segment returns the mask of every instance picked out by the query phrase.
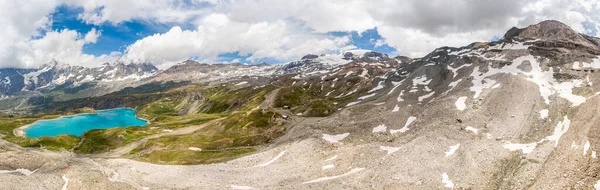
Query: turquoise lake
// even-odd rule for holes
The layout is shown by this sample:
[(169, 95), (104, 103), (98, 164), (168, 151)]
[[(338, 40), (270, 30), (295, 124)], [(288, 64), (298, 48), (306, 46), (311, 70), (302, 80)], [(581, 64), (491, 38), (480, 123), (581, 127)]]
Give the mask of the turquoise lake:
[(99, 110), (97, 114), (82, 114), (71, 116), (65, 116), (61, 118), (52, 120), (44, 120), (33, 123), (30, 127), (24, 130), (26, 136), (36, 138), (43, 136), (57, 136), (61, 134), (66, 134), (80, 136), (85, 132), (95, 129), (104, 129), (118, 127), (139, 126), (139, 127), (147, 125), (147, 121), (137, 118), (135, 110), (123, 108), (117, 108), (119, 109), (103, 110)]

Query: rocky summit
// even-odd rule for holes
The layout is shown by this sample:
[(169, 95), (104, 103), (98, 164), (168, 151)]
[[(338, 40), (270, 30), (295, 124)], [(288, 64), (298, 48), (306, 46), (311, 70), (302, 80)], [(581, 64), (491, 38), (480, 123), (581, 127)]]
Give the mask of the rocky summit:
[[(590, 189), (600, 186), (600, 130), (599, 126), (600, 85), (600, 39), (575, 32), (568, 26), (557, 21), (544, 21), (524, 28), (510, 28), (500, 40), (489, 42), (476, 42), (463, 47), (441, 47), (421, 58), (393, 57), (372, 50), (349, 50), (339, 54), (307, 55), (299, 60), (279, 65), (248, 65), (235, 63), (207, 64), (189, 60), (160, 71), (150, 64), (109, 63), (97, 68), (86, 68), (53, 63), (38, 69), (0, 69), (0, 102), (5, 113), (0, 116), (0, 178), (2, 188), (11, 189), (119, 189), (476, 189)], [(121, 107), (137, 109), (137, 116), (149, 121), (148, 126), (91, 130), (80, 136), (61, 135), (53, 137), (30, 138), (19, 132), (36, 121)]]

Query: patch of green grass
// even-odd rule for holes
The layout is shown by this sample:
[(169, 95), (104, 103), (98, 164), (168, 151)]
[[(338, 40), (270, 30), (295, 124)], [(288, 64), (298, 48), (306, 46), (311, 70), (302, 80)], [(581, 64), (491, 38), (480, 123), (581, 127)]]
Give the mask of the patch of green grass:
[(336, 98), (333, 95), (329, 96), (324, 96), (329, 92), (336, 90), (345, 93), (355, 90), (358, 83), (361, 82), (359, 77), (351, 77), (345, 80), (345, 85), (337, 85), (337, 87), (330, 89), (330, 84), (326, 83), (327, 88), (321, 89), (322, 84), (316, 85), (315, 84), (311, 85), (310, 84), (300, 85), (282, 88), (275, 101), (275, 107), (290, 106), (293, 113), (303, 113), (303, 116), (322, 117), (330, 115), (348, 103), (355, 100), (359, 95), (367, 90), (366, 88), (356, 90), (356, 92), (350, 95)]
[[(254, 151), (253, 146), (262, 145), (268, 143), (284, 134), (285, 130), (282, 126), (281, 122), (277, 121), (278, 114), (271, 112), (264, 112), (260, 110), (256, 110), (248, 112), (236, 112), (221, 121), (203, 128), (193, 133), (184, 135), (174, 136), (165, 136), (160, 138), (148, 140), (146, 144), (133, 150), (129, 155), (130, 157), (144, 161), (159, 163), (196, 164), (202, 164), (211, 163), (233, 159), (250, 152)], [(188, 147), (195, 147), (203, 149), (199, 152), (189, 151)], [(176, 161), (185, 161), (182, 163)]]
[(145, 157), (139, 159), (143, 161), (156, 163), (161, 164), (176, 164), (180, 165), (199, 164), (207, 164), (223, 162), (235, 159), (251, 153), (257, 150), (253, 148), (245, 148), (243, 149), (221, 150), (214, 150), (210, 151), (206, 150), (201, 151), (183, 150), (160, 150), (154, 151)]
[[(275, 89), (274, 85), (258, 88), (245, 88), (237, 89), (224, 86), (212, 87), (193, 85), (166, 87), (159, 85), (149, 91), (135, 88), (99, 97), (85, 98), (47, 104), (44, 101), (37, 111), (45, 113), (53, 113), (53, 115), (18, 116), (18, 119), (5, 117), (0, 117), (0, 133), (4, 133), (6, 139), (25, 147), (42, 147), (49, 150), (72, 150), (77, 153), (84, 154), (92, 154), (106, 152), (151, 135), (161, 133), (166, 129), (175, 129), (192, 125), (199, 125), (217, 118), (227, 117), (222, 120), (190, 134), (175, 136), (166, 136), (150, 140), (144, 145), (131, 152), (129, 156), (139, 160), (157, 163), (176, 164), (197, 164), (221, 162), (237, 158), (255, 151), (255, 146), (264, 145), (283, 135), (285, 131), (281, 121), (276, 119), (281, 116), (276, 113), (256, 109), (265, 99), (265, 95)], [(25, 137), (16, 137), (11, 133), (15, 128), (32, 123), (37, 120), (55, 118), (61, 115), (71, 115), (61, 110), (79, 110), (86, 106), (103, 109), (107, 108), (122, 107), (139, 108), (138, 117), (148, 119), (151, 123), (145, 127), (136, 127), (116, 128), (92, 130), (85, 133), (80, 137), (63, 135), (55, 137), (29, 138)], [(202, 147), (203, 151), (190, 151), (189, 147)], [(158, 90), (163, 88), (169, 89), (164, 91)]]
[(8, 136), (3, 139), (14, 143), (19, 145), (23, 147), (40, 148), (55, 151), (66, 150), (70, 150), (76, 146), (81, 139), (77, 137), (72, 135), (62, 135), (51, 137), (47, 136), (38, 138), (33, 138), (13, 136)]
[(83, 153), (88, 154), (105, 152), (123, 145), (128, 143), (132, 141), (143, 137), (152, 134), (142, 127), (128, 127), (124, 128), (114, 128), (93, 130), (86, 132), (82, 135), (82, 141), (80, 145), (73, 150), (77, 153)]
[(125, 145), (145, 137), (163, 132), (166, 129), (174, 129), (191, 125), (199, 125), (219, 117), (218, 115), (200, 114), (194, 115), (170, 117), (169, 118), (157, 123), (151, 123), (150, 125), (143, 127), (137, 127), (115, 128), (91, 130), (83, 134), (80, 146), (76, 147), (74, 151), (77, 153), (89, 154), (106, 152)]

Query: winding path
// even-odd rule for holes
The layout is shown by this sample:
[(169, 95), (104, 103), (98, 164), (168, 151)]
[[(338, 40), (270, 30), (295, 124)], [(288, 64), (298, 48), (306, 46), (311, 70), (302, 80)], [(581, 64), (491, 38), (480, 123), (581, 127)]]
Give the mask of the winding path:
[(121, 155), (126, 154), (141, 145), (145, 143), (149, 140), (159, 138), (165, 136), (171, 136), (189, 134), (194, 132), (209, 125), (210, 125), (215, 123), (225, 118), (219, 118), (207, 122), (203, 124), (185, 127), (174, 130), (172, 132), (168, 132), (151, 135), (135, 141), (123, 146), (105, 153), (101, 153), (99, 154), (93, 155), (93, 157), (114, 158), (120, 157)]

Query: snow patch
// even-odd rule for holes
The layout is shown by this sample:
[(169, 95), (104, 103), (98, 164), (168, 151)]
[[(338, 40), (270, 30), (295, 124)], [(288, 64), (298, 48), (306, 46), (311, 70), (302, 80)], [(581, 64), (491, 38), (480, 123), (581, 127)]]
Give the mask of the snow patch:
[(349, 133), (342, 133), (344, 134), (333, 135), (323, 134), (322, 138), (327, 141), (331, 143), (341, 143), (338, 141), (342, 140), (348, 136), (349, 136)]
[(596, 69), (600, 68), (600, 60), (598, 58), (594, 58), (591, 63), (579, 62), (574, 62), (572, 68), (575, 69)]
[(545, 140), (554, 141), (555, 143), (555, 147), (557, 146), (561, 137), (566, 133), (570, 126), (570, 122), (571, 123), (567, 116), (565, 114), (564, 119), (564, 120), (559, 122), (554, 129), (554, 131), (552, 135), (545, 138), (543, 139)]
[(271, 160), (262, 164), (255, 166), (256, 167), (262, 167), (267, 166), (271, 164), (277, 160), (281, 157), (287, 152), (285, 151), (280, 152), (276, 157), (275, 157)]
[(444, 187), (450, 188), (454, 188), (454, 183), (450, 180), (448, 175), (446, 174), (448, 173), (443, 173), (442, 176), (442, 182), (444, 185)]
[(67, 190), (68, 185), (69, 181), (69, 179), (64, 175), (63, 174), (62, 178), (64, 182), (63, 187), (62, 185), (62, 190)]
[(543, 109), (539, 111), (540, 117), (542, 119), (547, 119), (549, 115), (549, 110), (547, 109)]
[(18, 173), (21, 173), (23, 175), (28, 176), (32, 174), (38, 170), (36, 170), (32, 171), (28, 169), (18, 168), (19, 169), (11, 170), (0, 170), (0, 174)]
[(315, 183), (319, 182), (326, 181), (338, 178), (347, 176), (361, 171), (365, 169), (363, 168), (353, 168), (352, 170), (346, 173), (340, 175), (334, 176), (330, 176), (319, 178), (314, 180), (306, 181), (308, 182), (303, 182), (303, 184)]
[(418, 101), (421, 102), (424, 100), (429, 98), (435, 94), (435, 92), (431, 92), (431, 93), (418, 97)]
[(356, 102), (351, 102), (346, 105), (346, 107), (348, 107), (359, 104), (361, 101), (354, 101)]
[(376, 93), (371, 94), (367, 95), (357, 98), (359, 99), (357, 100), (364, 100), (372, 97), (376, 95)]
[(372, 133), (385, 133), (387, 130), (387, 126), (383, 125), (385, 124), (381, 124), (377, 126), (378, 127), (373, 128)]
[(399, 133), (403, 133), (409, 130), (408, 126), (414, 121), (418, 118), (412, 116), (408, 118), (406, 123), (405, 123), (404, 127), (398, 130), (390, 130), (391, 135), (392, 134)]
[(446, 152), (445, 153), (445, 157), (451, 156), (452, 155), (459, 149), (460, 145), (460, 143), (457, 144), (452, 146), (450, 146), (448, 151)]
[(461, 96), (463, 97), (459, 97), (457, 101), (455, 103), (456, 108), (460, 111), (461, 111), (465, 110), (466, 106), (465, 102), (467, 97), (465, 96)]
[(381, 90), (382, 89), (385, 87), (384, 84), (385, 81), (379, 81), (377, 86), (367, 92), (368, 93), (370, 93)]
[(470, 131), (476, 134), (478, 134), (478, 129), (470, 126), (468, 126), (465, 128), (466, 131)]
[(395, 106), (392, 111), (393, 112), (398, 112), (400, 108), (398, 105), (395, 105)]
[(590, 147), (590, 143), (589, 140), (586, 140), (586, 144), (585, 142), (584, 147), (583, 154), (584, 156), (588, 154), (587, 153)]
[(504, 148), (509, 150), (512, 151), (520, 150), (523, 152), (521, 153), (527, 154), (531, 153), (536, 148), (537, 144), (537, 142), (535, 142), (527, 144), (515, 144), (508, 142), (508, 143), (503, 145)]
[(243, 190), (256, 189), (254, 188), (249, 186), (245, 186), (231, 185), (231, 187), (230, 185), (231, 189), (238, 190)]
[(240, 82), (234, 85), (236, 86), (243, 85), (249, 83), (247, 81), (244, 81)]
[(339, 155), (334, 155), (334, 156), (327, 159), (324, 161), (331, 161), (337, 158), (338, 156)]
[(400, 147), (396, 147), (384, 146), (380, 146), (380, 150), (383, 151), (387, 151), (387, 153), (388, 155), (398, 151), (400, 150)]
[(329, 165), (322, 166), (322, 170), (324, 170), (331, 169), (335, 167), (335, 165), (331, 164), (327, 164)]

